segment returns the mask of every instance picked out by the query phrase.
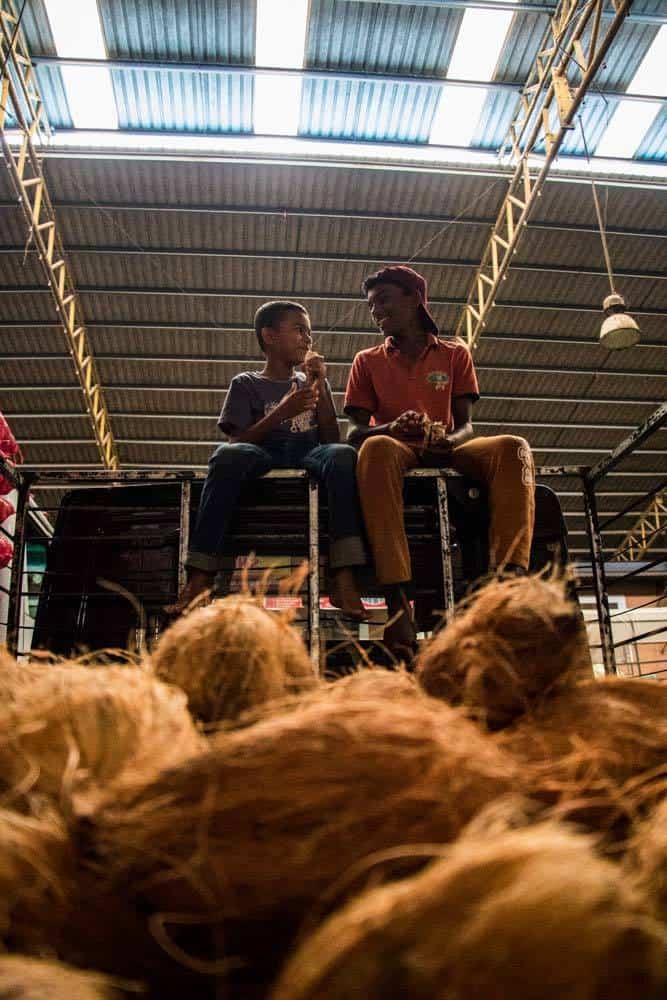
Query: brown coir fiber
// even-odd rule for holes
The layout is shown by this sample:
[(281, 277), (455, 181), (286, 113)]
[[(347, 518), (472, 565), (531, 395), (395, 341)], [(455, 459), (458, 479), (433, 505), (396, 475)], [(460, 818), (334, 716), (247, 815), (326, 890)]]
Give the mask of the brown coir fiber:
[(642, 679), (607, 678), (580, 683), (545, 702), (511, 728), (497, 735), (498, 742), (523, 765), (523, 774), (532, 793), (557, 805), (563, 814), (583, 821), (601, 829), (632, 819), (646, 811), (667, 791), (667, 685)]
[(236, 719), (243, 711), (271, 700), (314, 687), (317, 682), (309, 656), (297, 631), (281, 616), (266, 612), (253, 598), (233, 595), (199, 608), (177, 620), (166, 632), (153, 651), (151, 659), (156, 675), (169, 683), (177, 685), (186, 692), (190, 709), (195, 716), (207, 723)]
[(35, 954), (55, 953), (60, 933), (67, 920), (67, 908), (74, 877), (74, 853), (63, 821), (55, 810), (30, 804), (24, 815), (9, 809), (0, 809), (0, 949), (15, 950)]
[(643, 913), (643, 902), (612, 863), (596, 857), (589, 840), (554, 824), (501, 834), (489, 839), (463, 837), (420, 874), (364, 893), (332, 917), (307, 939), (288, 963), (272, 995), (273, 1000), (386, 1000), (408, 997), (412, 1000), (586, 1000), (658, 1000), (667, 984), (667, 932)]
[(532, 576), (492, 582), (467, 601), (452, 622), (429, 642), (417, 659), (416, 670), (419, 681), (428, 693), (451, 703), (463, 705), (469, 714), (493, 730), (505, 726), (541, 698), (586, 669), (590, 670), (590, 657), (578, 607), (566, 596), (565, 581)]
[(320, 895), (369, 853), (402, 844), (451, 841), (485, 804), (512, 789), (517, 768), (479, 729), (456, 710), (429, 699), (406, 698), (390, 702), (381, 697), (341, 700), (323, 697), (321, 701), (296, 707), (244, 729), (214, 736), (211, 751), (170, 770), (132, 796), (117, 797), (92, 815), (86, 824), (90, 861), (110, 886), (133, 886), (143, 909), (212, 914), (223, 921), (257, 922), (246, 942), (252, 960), (263, 955), (279, 933), (289, 935)]
[(184, 694), (136, 668), (124, 667), (72, 668), (46, 668), (44, 677), (16, 691), (14, 700), (0, 709), (0, 790), (6, 791), (5, 802), (35, 791), (63, 801), (71, 795), (91, 794), (119, 780), (129, 781), (156, 774), (160, 769), (199, 751), (204, 741), (189, 715)]
[(634, 875), (643, 889), (651, 900), (657, 915), (667, 924), (667, 798), (655, 808), (644, 823), (638, 825), (625, 861), (628, 871)]
[(116, 986), (111, 979), (98, 973), (84, 972), (66, 966), (56, 962), (16, 955), (8, 956), (0, 956), (0, 1000), (121, 1000), (121, 998), (138, 995), (134, 990), (130, 993)]

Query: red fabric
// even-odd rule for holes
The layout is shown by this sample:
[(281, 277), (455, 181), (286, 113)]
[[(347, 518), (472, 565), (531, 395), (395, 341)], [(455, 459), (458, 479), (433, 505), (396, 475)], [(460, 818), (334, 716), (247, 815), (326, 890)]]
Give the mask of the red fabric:
[(21, 451), (4, 416), (0, 412), (0, 455), (5, 458), (11, 460), (16, 463), (22, 461)]
[(0, 496), (0, 525), (15, 513), (15, 509), (11, 503)]
[(6, 567), (11, 563), (13, 554), (13, 546), (9, 540), (4, 535), (0, 535), (0, 570)]
[(433, 420), (444, 422), (451, 431), (453, 427), (451, 403), (453, 398), (469, 396), (476, 400), (479, 396), (479, 388), (472, 358), (466, 346), (461, 341), (444, 341), (430, 334), (427, 346), (416, 362), (412, 363), (403, 357), (390, 337), (382, 345), (359, 352), (354, 359), (347, 385), (344, 408), (363, 408), (372, 414), (371, 424), (382, 424), (390, 422), (408, 409), (425, 413)]
[(4, 477), (0, 476), (0, 496), (4, 496), (10, 492), (15, 488), (12, 483), (8, 482), (10, 481)]

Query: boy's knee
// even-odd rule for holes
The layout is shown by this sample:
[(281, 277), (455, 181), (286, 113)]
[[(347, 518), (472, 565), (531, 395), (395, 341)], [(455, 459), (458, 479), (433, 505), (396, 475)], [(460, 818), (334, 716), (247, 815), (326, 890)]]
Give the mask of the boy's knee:
[(357, 462), (357, 452), (352, 446), (341, 443), (337, 443), (329, 446), (330, 448), (328, 456), (328, 460), (332, 466), (343, 469), (347, 468), (354, 469)]
[(209, 471), (214, 473), (229, 469), (230, 467), (241, 468), (251, 467), (261, 461), (263, 457), (261, 450), (254, 445), (242, 443), (226, 444), (219, 445), (209, 460)]
[(511, 435), (501, 435), (497, 439), (501, 463), (515, 463), (521, 468), (523, 481), (528, 484), (534, 481), (534, 461), (531, 448), (527, 440), (519, 436)]
[(359, 451), (358, 462), (361, 465), (366, 465), (377, 462), (384, 463), (396, 454), (396, 444), (395, 440), (387, 435), (377, 435), (379, 436), (369, 437), (363, 442)]

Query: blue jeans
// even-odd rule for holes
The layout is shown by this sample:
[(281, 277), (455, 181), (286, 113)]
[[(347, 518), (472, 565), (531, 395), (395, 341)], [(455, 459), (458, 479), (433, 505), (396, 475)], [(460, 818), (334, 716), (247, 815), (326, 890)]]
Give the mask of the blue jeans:
[(363, 521), (357, 493), (356, 474), (357, 453), (351, 446), (339, 443), (318, 445), (304, 455), (295, 454), (289, 446), (274, 452), (252, 444), (241, 443), (231, 444), (220, 444), (211, 457), (186, 562), (186, 566), (214, 573), (223, 566), (224, 560), (221, 554), (230, 521), (237, 508), (242, 487), (247, 481), (260, 477), (274, 468), (304, 468), (322, 483), (327, 490), (330, 543), (329, 562), (331, 569), (365, 564), (366, 558), (363, 537)]

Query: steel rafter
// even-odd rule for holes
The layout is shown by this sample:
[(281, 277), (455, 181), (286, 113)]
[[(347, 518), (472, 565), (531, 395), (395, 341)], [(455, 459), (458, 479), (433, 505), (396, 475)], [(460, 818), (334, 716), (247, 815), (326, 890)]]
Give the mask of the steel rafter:
[(641, 560), (658, 539), (662, 537), (667, 526), (667, 490), (663, 490), (652, 499), (643, 514), (628, 533), (613, 554), (612, 558), (618, 561), (628, 561)]
[[(600, 24), (608, 0), (588, 0), (582, 7), (579, 0), (559, 0), (525, 86), (502, 153), (509, 147), (509, 160), (516, 165), (456, 328), (457, 335), (465, 338), (471, 350), (476, 346), (516, 250), (520, 237), (567, 131), (573, 128), (573, 118), (611, 44), (628, 14), (631, 0), (612, 0), (614, 17), (604, 30)], [(529, 160), (540, 140), (544, 142), (545, 152), (539, 174), (532, 176)]]
[[(0, 138), (9, 173), (28, 226), (28, 244), (34, 240), (56, 306), (80, 383), (102, 461), (106, 468), (117, 469), (119, 461), (100, 381), (90, 347), (78, 297), (66, 260), (48, 190), (33, 140), (48, 138), (49, 130), (35, 74), (18, 20), (13, 0), (0, 0), (0, 58), (2, 65), (0, 119)], [(21, 146), (13, 150), (8, 143), (5, 128), (9, 101), (21, 136)]]

